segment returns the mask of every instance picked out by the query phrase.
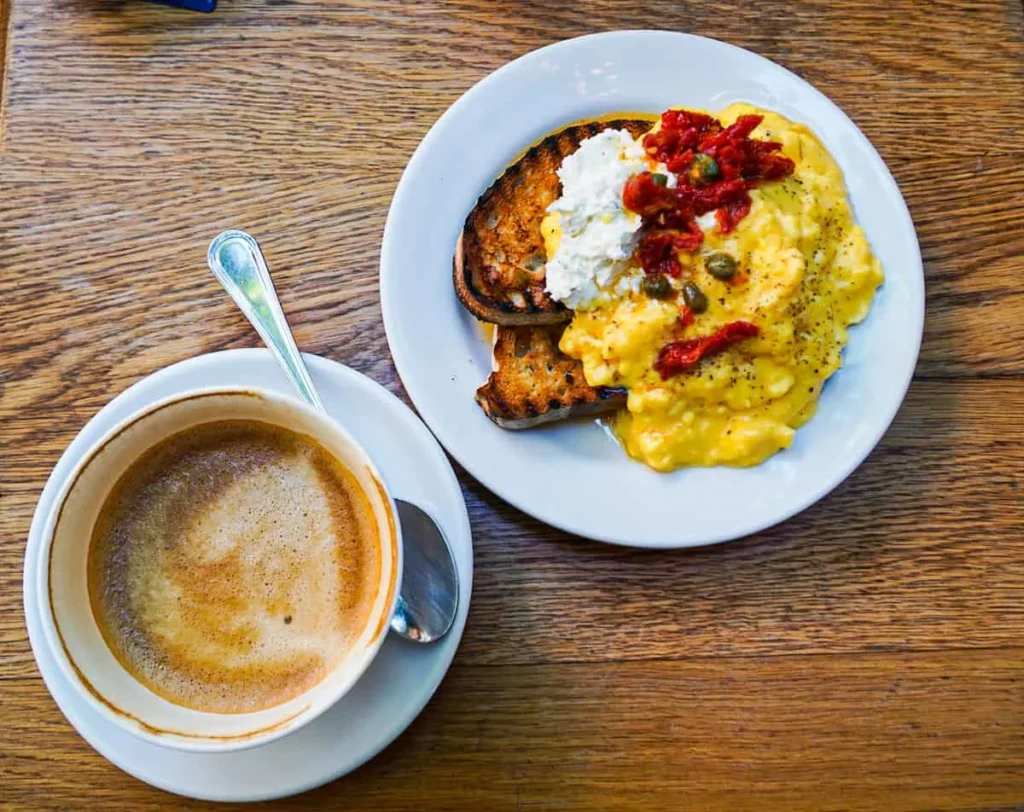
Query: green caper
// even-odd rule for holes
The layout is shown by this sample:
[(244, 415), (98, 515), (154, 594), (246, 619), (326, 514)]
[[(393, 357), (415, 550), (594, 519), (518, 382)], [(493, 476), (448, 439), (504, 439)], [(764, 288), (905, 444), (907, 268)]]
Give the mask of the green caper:
[(643, 293), (649, 297), (657, 299), (664, 299), (669, 297), (672, 293), (672, 287), (667, 277), (661, 274), (648, 275), (643, 278), (640, 286)]
[(718, 179), (720, 175), (720, 169), (716, 160), (710, 156), (703, 153), (698, 153), (694, 157), (689, 168), (689, 179), (693, 185), (700, 186), (711, 183)]
[(652, 182), (659, 186), (663, 187), (667, 185), (668, 178), (666, 174), (660, 173), (652, 173), (651, 178)]
[(708, 300), (706, 296), (694, 282), (690, 281), (685, 284), (683, 288), (683, 296), (686, 306), (694, 313), (702, 313), (708, 308)]
[(712, 254), (706, 258), (705, 263), (706, 268), (709, 274), (718, 279), (724, 281), (730, 280), (735, 274), (737, 269), (735, 260), (730, 254), (722, 252), (718, 252)]

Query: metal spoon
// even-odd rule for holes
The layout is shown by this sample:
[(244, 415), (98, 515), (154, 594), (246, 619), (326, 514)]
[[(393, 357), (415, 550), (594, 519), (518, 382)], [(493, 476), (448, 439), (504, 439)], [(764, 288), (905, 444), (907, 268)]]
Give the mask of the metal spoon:
[[(458, 577), (453, 555), (442, 531), (430, 516), (416, 505), (395, 498), (403, 533), (405, 558), (403, 577), (396, 609), (389, 625), (394, 632), (412, 641), (428, 643), (438, 640), (448, 632), (455, 618), (458, 600)], [(207, 258), (210, 269), (257, 331), (303, 399), (319, 411), (326, 411), (299, 353), (276, 294), (265, 259), (255, 239), (243, 231), (229, 230), (218, 235), (210, 244)]]

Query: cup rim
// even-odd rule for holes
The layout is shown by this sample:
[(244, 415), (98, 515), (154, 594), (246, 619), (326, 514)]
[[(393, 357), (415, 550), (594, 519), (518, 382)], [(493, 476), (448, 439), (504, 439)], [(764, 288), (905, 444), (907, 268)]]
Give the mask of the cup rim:
[[(88, 448), (63, 481), (48, 510), (43, 524), (37, 556), (37, 587), (38, 609), (45, 640), (59, 669), (78, 695), (103, 717), (134, 737), (163, 747), (192, 752), (231, 752), (263, 745), (296, 731), (318, 718), (347, 694), (369, 668), (387, 637), (390, 622), (395, 610), (404, 567), (404, 555), (402, 533), (393, 496), (371, 455), (342, 424), (326, 411), (317, 410), (296, 397), (263, 387), (242, 385), (216, 385), (187, 389), (159, 399), (129, 414), (109, 429)], [(250, 395), (297, 410), (322, 423), (358, 452), (377, 489), (385, 510), (388, 526), (378, 530), (382, 545), (390, 542), (392, 563), (387, 596), (379, 618), (371, 618), (378, 626), (372, 639), (363, 649), (362, 662), (314, 707), (308, 705), (266, 727), (232, 736), (206, 735), (153, 728), (144, 721), (114, 706), (94, 688), (72, 658), (58, 626), (52, 598), (50, 573), (55, 534), (67, 499), (78, 480), (103, 449), (134, 424), (165, 408), (195, 398), (217, 395)], [(333, 677), (336, 667), (318, 683), (289, 701), (295, 701)]]

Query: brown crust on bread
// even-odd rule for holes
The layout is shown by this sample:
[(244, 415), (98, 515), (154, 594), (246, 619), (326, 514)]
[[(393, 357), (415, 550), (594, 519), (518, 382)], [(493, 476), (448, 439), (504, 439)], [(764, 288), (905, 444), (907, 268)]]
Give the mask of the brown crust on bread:
[(540, 326), (496, 327), (494, 352), (495, 368), (484, 385), (477, 390), (476, 399), (491, 420), (506, 429), (524, 429), (573, 417), (602, 414), (624, 408), (626, 401), (626, 390), (590, 386), (586, 383), (582, 363), (559, 351), (558, 344), (565, 325)]
[(549, 136), (531, 148), (505, 171), (479, 199), (467, 218), (456, 245), (453, 273), (455, 289), (460, 300), (468, 310), (481, 320), (507, 326), (565, 323), (571, 319), (572, 312), (545, 292), (544, 270), (546, 258), (540, 227), (546, 208), (560, 195), (560, 182), (556, 173), (564, 158), (575, 151), (582, 141), (608, 128), (625, 129), (635, 136), (647, 130), (651, 122), (637, 119), (617, 119), (573, 125)]

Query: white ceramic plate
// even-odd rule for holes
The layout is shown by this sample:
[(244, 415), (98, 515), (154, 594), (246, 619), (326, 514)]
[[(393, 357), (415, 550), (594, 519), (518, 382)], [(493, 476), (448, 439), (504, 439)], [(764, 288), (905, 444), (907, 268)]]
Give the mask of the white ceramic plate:
[[(550, 524), (590, 538), (629, 545), (661, 548), (693, 546), (736, 538), (778, 523), (820, 499), (852, 472), (881, 438), (899, 407), (915, 367), (923, 326), (924, 290), (920, 252), (908, 210), (889, 171), (867, 139), (830, 100), (798, 77), (758, 55), (717, 41), (671, 32), (626, 31), (594, 35), (556, 43), (511, 62), (473, 87), (438, 120), (410, 160), (396, 192), (386, 224), (381, 255), (381, 299), (387, 335), (399, 374), (419, 412), (449, 452), (478, 480), (512, 504)], [(565, 424), (526, 432), (506, 432), (488, 421), (472, 398), (490, 370), (490, 347), (476, 321), (460, 306), (452, 289), (451, 270), (455, 239), (474, 201), (524, 148), (570, 121), (621, 111), (661, 111), (673, 105), (717, 110), (743, 99), (811, 126), (843, 168), (855, 212), (885, 270), (886, 279), (865, 322), (852, 330), (842, 369), (825, 386), (816, 418), (798, 431), (792, 447), (753, 469), (685, 469), (665, 476), (633, 462), (596, 423)]]
[(473, 563), (469, 522), (461, 490), (445, 455), (427, 429), (403, 403), (373, 381), (337, 363), (311, 355), (303, 356), (328, 411), (342, 422), (373, 457), (394, 495), (417, 503), (437, 520), (452, 547), (460, 577), (459, 609), (453, 627), (440, 643), (423, 646), (390, 635), (367, 671), (345, 697), (317, 719), (293, 733), (262, 746), (228, 753), (181, 752), (139, 740), (97, 713), (64, 678), (42, 633), (37, 579), (43, 519), (67, 475), (92, 444), (120, 420), (148, 404), (188, 388), (217, 385), (256, 385), (292, 394), (291, 386), (266, 349), (241, 349), (205, 355), (168, 367), (140, 381), (105, 406), (81, 431), (58, 462), (41, 495), (31, 527), (25, 558), (25, 612), (32, 650), (50, 693), (73, 726), (97, 751), (126, 772), (154, 786), (188, 797), (222, 801), (257, 801), (291, 795), (328, 782), (358, 767), (395, 739), (424, 708), (449, 668), (462, 635), (470, 603)]

